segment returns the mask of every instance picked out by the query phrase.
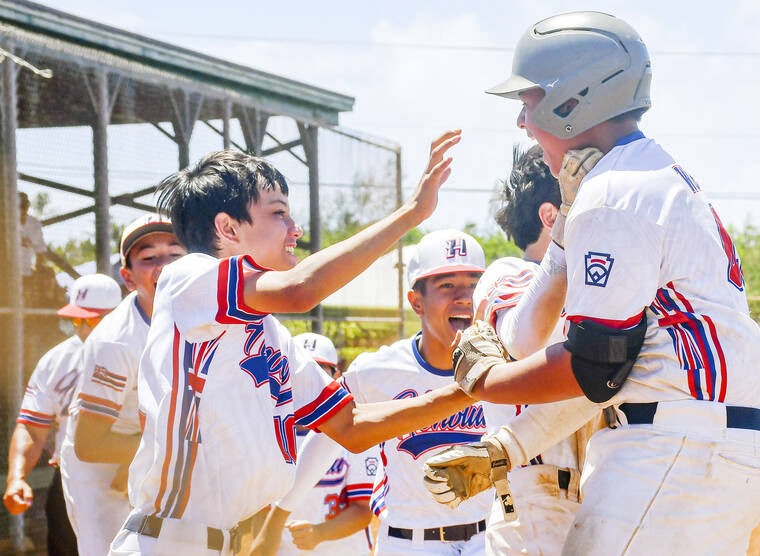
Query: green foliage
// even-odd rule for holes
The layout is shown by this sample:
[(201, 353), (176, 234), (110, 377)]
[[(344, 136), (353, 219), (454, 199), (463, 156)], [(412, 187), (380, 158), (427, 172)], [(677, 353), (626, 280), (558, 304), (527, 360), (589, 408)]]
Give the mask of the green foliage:
[(522, 250), (517, 247), (512, 241), (507, 239), (503, 232), (499, 230), (489, 230), (481, 232), (474, 223), (467, 223), (463, 230), (477, 239), (484, 251), (487, 265), (500, 258), (509, 256), (522, 257)]

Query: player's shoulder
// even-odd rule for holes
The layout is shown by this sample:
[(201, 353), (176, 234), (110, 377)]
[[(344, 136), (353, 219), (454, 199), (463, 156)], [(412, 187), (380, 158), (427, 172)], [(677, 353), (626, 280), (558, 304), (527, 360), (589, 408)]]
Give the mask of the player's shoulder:
[(576, 214), (597, 208), (606, 208), (633, 213), (643, 218), (657, 221), (661, 219), (662, 212), (672, 206), (674, 198), (687, 195), (690, 189), (674, 159), (653, 139), (642, 137), (637, 140), (613, 147), (586, 176), (579, 191), (571, 212)]
[(219, 266), (220, 259), (203, 253), (189, 253), (163, 267), (157, 286), (160, 286), (162, 282), (177, 281), (181, 281)]
[(349, 367), (348, 372), (354, 372), (363, 374), (372, 373), (386, 369), (396, 368), (413, 359), (412, 346), (413, 338), (406, 338), (389, 345), (382, 346), (379, 350), (372, 352), (366, 352), (362, 353), (356, 357)]
[(89, 349), (100, 344), (112, 344), (131, 343), (131, 338), (136, 335), (140, 337), (146, 336), (150, 325), (149, 319), (137, 302), (137, 292), (132, 292), (123, 299), (115, 309), (106, 315), (85, 341), (85, 346)]
[(538, 267), (537, 263), (516, 257), (503, 257), (492, 262), (486, 269), (480, 279), (478, 285), (485, 284), (491, 285), (506, 280), (517, 280), (533, 274)]
[(64, 358), (69, 356), (82, 348), (83, 342), (77, 335), (73, 335), (52, 348), (41, 357), (38, 363), (35, 371), (45, 369), (54, 369), (59, 361)]

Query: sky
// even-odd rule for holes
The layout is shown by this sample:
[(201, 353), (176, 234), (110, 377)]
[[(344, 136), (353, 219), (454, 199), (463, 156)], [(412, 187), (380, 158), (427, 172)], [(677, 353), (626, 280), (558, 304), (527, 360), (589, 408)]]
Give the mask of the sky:
[[(404, 186), (407, 192), (416, 184), (426, 163), (430, 141), (447, 128), (462, 128), (463, 140), (453, 151), (453, 172), (440, 197), (439, 207), (423, 228), (430, 230), (473, 222), (483, 229), (494, 229), (488, 207), (489, 192), (509, 170), (513, 143), (530, 144), (525, 134), (514, 126), (520, 103), (484, 94), (485, 89), (509, 77), (513, 46), (531, 23), (558, 12), (593, 8), (617, 15), (635, 27), (647, 44), (653, 63), (652, 108), (643, 118), (640, 128), (663, 145), (702, 185), (724, 221), (738, 227), (760, 215), (760, 191), (756, 185), (760, 167), (760, 116), (754, 109), (760, 83), (760, 4), (754, 0), (729, 1), (718, 4), (704, 1), (589, 1), (585, 2), (433, 1), (388, 0), (381, 3), (331, 0), (276, 2), (221, 0), (213, 2), (68, 0), (42, 2), (50, 7), (355, 97), (354, 111), (341, 115), (340, 125), (392, 140), (402, 146)], [(326, 166), (322, 176), (338, 175)], [(341, 165), (340, 157), (322, 164)], [(306, 216), (303, 204), (295, 212)], [(371, 154), (354, 160), (372, 160)]]

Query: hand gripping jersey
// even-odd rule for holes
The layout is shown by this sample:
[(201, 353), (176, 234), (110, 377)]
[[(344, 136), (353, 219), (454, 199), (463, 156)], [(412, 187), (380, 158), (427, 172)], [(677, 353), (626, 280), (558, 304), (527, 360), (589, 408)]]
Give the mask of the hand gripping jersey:
[(726, 230), (697, 182), (652, 140), (638, 132), (620, 140), (588, 174), (569, 213), (565, 234), (568, 281), (566, 308), (569, 320), (593, 319), (613, 327), (633, 327), (644, 314), (648, 327), (641, 353), (626, 383), (611, 403), (697, 399), (754, 407), (760, 406), (760, 375), (755, 371), (760, 355), (760, 328), (750, 319), (739, 257)]
[[(481, 276), (473, 295), (473, 303), (479, 311), (482, 305), (484, 319), (499, 331), (499, 325), (506, 312), (515, 307), (524, 293), (538, 268), (536, 263), (513, 257), (506, 257), (494, 261)], [(549, 464), (564, 468), (580, 469), (575, 438), (571, 436), (530, 460), (532, 465)], [(506, 424), (519, 414), (525, 406), (483, 403), (489, 434), (493, 434), (502, 426)], [(549, 345), (563, 341), (565, 319), (561, 317), (549, 341)], [(516, 473), (510, 477), (510, 481), (521, 480)]]
[(48, 429), (56, 423), (55, 448), (50, 460), (50, 464), (57, 464), (67, 424), (69, 407), (79, 375), (77, 363), (83, 343), (78, 336), (74, 335), (53, 348), (42, 357), (35, 368), (26, 389), (17, 421), (22, 424)]
[[(453, 509), (438, 503), (427, 492), (420, 478), (424, 476), (423, 465), (426, 459), (447, 446), (478, 441), (487, 429), (482, 403), (477, 403), (443, 420), (416, 432), (392, 439), (381, 444), (382, 473), (376, 479), (371, 504), (372, 510), (391, 526), (407, 528), (427, 528), (477, 522), (488, 516), (492, 498), (491, 492), (483, 492)], [(416, 336), (381, 348), (378, 352), (359, 355), (341, 380), (358, 402), (367, 403), (414, 397), (451, 383), (453, 379), (453, 371), (434, 368), (424, 360), (418, 350)]]
[(287, 493), (294, 478), (296, 455), (295, 424), (316, 428), (353, 398), (325, 374), (306, 352), (295, 345), (289, 333), (275, 318), (247, 307), (243, 300), (243, 279), (246, 274), (264, 271), (249, 257), (233, 257), (221, 260), (202, 254), (189, 254), (164, 268), (158, 282), (152, 324), (140, 365), (139, 400), (145, 423), (141, 444), (130, 468), (130, 498), (135, 514), (187, 520), (226, 530)]
[[(334, 518), (350, 504), (362, 501), (369, 501), (375, 479), (381, 466), (379, 449), (375, 446), (359, 454), (354, 454), (344, 449), (321, 480), (314, 487), (303, 500), (298, 510), (291, 513), (289, 520), (306, 520), (314, 525)], [(308, 553), (315, 556), (334, 556), (339, 554), (355, 556), (370, 555), (371, 547), (369, 533), (369, 527), (343, 539), (322, 542)], [(291, 533), (285, 528), (278, 556), (299, 555), (299, 551), (293, 543)], [(297, 444), (299, 448), (303, 442), (305, 434), (297, 433)]]
[(64, 479), (71, 479), (101, 484), (107, 489), (114, 477), (119, 464), (103, 463), (86, 463), (79, 460), (74, 452), (74, 435), (77, 416), (81, 413), (90, 413), (113, 422), (111, 430), (123, 434), (135, 434), (141, 432), (137, 407), (137, 375), (140, 355), (144, 347), (151, 321), (137, 303), (137, 293), (129, 294), (111, 313), (108, 313), (88, 337), (82, 348), (78, 365), (81, 373), (77, 388), (72, 399), (70, 411), (72, 417), (69, 421), (62, 449), (62, 475)]

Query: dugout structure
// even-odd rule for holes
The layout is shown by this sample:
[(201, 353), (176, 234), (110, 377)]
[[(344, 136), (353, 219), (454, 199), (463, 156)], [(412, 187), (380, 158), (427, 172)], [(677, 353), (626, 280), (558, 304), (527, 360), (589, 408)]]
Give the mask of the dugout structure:
[[(126, 188), (117, 183), (108, 162), (114, 160), (114, 136), (140, 125), (141, 134), (148, 130), (174, 149), (174, 162), (160, 172), (164, 175), (191, 162), (191, 143), (200, 132), (215, 139), (215, 148), (237, 148), (262, 156), (286, 156), (290, 162), (307, 169), (309, 243), (301, 246), (311, 251), (320, 249), (320, 145), (325, 132), (353, 143), (360, 143), (388, 152), (395, 174), (396, 203), (401, 204), (400, 147), (337, 127), (339, 114), (353, 109), (353, 97), (240, 65), (75, 16), (24, 0), (0, 0), (0, 230), (0, 343), (3, 357), (0, 450), (0, 461), (6, 462), (8, 443), (30, 368), (29, 352), (34, 350), (34, 359), (61, 340), (42, 335), (30, 350), (31, 320), (55, 313), (49, 308), (30, 308), (24, 301), (24, 282), (21, 275), (19, 208), (18, 197), (19, 185), (47, 188), (78, 202), (79, 206), (60, 205), (54, 214), (41, 221), (46, 230), (57, 230), (64, 221), (94, 225), (97, 271), (111, 274), (112, 239), (111, 222), (114, 212), (126, 207), (133, 210), (154, 211), (151, 197), (156, 180), (146, 176), (141, 187)], [(47, 163), (30, 168), (19, 165), (19, 156), (29, 144), (29, 130), (69, 129), (72, 141), (34, 147), (43, 151)], [(87, 135), (85, 154), (90, 160), (90, 175), (74, 179), (64, 173), (68, 158), (81, 144), (82, 131)], [(20, 520), (0, 525), (0, 553), (4, 537), (15, 537), (14, 545), (20, 549), (23, 525)], [(312, 329), (320, 331), (323, 313), (318, 307), (312, 316)], [(289, 120), (289, 135), (271, 122)], [(399, 266), (399, 309), (402, 313), (402, 272)]]

